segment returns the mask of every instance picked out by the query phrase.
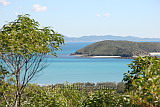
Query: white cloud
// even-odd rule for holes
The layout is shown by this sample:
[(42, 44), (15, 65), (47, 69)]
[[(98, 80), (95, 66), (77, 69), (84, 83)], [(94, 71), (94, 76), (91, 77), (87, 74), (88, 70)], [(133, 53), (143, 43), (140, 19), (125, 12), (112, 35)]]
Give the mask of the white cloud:
[(46, 6), (42, 6), (38, 4), (35, 4), (32, 6), (34, 11), (38, 12), (42, 12), (47, 10), (47, 7)]
[(0, 4), (4, 6), (6, 6), (10, 4), (11, 3), (6, 0), (0, 0)]
[(106, 17), (111, 15), (109, 13), (105, 13), (104, 16), (106, 16)]
[(102, 16), (100, 14), (96, 14), (97, 18), (98, 17)]
[(111, 15), (108, 13), (104, 13), (106, 14), (96, 14), (97, 17), (102, 17), (100, 16), (104, 17), (107, 17)]

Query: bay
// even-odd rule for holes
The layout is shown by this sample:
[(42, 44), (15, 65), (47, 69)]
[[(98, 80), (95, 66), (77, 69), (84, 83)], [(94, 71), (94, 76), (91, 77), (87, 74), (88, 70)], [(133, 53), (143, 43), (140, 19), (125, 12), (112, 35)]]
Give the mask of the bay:
[(59, 57), (48, 57), (47, 59), (47, 63), (48, 65), (44, 70), (37, 74), (31, 82), (31, 83), (44, 84), (51, 84), (62, 83), (66, 82), (66, 81), (70, 83), (81, 82), (95, 82), (93, 83), (102, 82), (121, 82), (123, 77), (123, 73), (128, 71), (129, 69), (128, 65), (126, 64), (130, 64), (133, 59), (126, 59), (106, 58), (85, 58), (74, 56), (69, 56), (69, 54), (74, 53), (76, 50), (88, 45), (92, 43), (93, 42), (72, 42), (68, 43), (64, 43), (66, 44), (63, 46), (62, 47), (62, 51), (56, 52), (58, 53), (57, 56)]

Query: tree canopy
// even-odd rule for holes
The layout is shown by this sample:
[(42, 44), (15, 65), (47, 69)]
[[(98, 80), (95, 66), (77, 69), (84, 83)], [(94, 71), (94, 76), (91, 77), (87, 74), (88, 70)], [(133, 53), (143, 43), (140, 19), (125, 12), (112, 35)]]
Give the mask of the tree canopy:
[(18, 19), (14, 20), (16, 21), (10, 22), (2, 27), (0, 31), (0, 53), (9, 52), (25, 55), (29, 54), (42, 53), (46, 53), (55, 51), (53, 50), (58, 50), (60, 45), (64, 43), (63, 37), (62, 35), (57, 33), (49, 27), (40, 28), (39, 26), (40, 26), (38, 22), (37, 22), (33, 19), (29, 18), (29, 15), (20, 15), (19, 14)]
[[(49, 27), (45, 27), (41, 28), (38, 22), (33, 19), (30, 18), (29, 15), (19, 15), (17, 19), (12, 22), (10, 22), (2, 27), (0, 30), (0, 65), (2, 65), (10, 74), (11, 75), (7, 77), (15, 79), (15, 81), (14, 85), (16, 88), (16, 92), (14, 93), (15, 97), (12, 106), (19, 107), (21, 102), (21, 97), (24, 89), (31, 79), (46, 66), (44, 61), (45, 57), (49, 54), (56, 55), (56, 51), (60, 49), (60, 47), (64, 42), (63, 36), (62, 35), (57, 33)], [(3, 79), (4, 81), (9, 79)], [(5, 96), (4, 92), (3, 95)]]
[(159, 97), (160, 88), (159, 83), (160, 85), (160, 58), (154, 57), (138, 57), (134, 59), (134, 60), (129, 66), (132, 70), (127, 73), (124, 73), (123, 81), (124, 81), (126, 85), (126, 89), (130, 94), (131, 98), (133, 99), (135, 104), (140, 104), (146, 107), (158, 107), (159, 103), (160, 95)]

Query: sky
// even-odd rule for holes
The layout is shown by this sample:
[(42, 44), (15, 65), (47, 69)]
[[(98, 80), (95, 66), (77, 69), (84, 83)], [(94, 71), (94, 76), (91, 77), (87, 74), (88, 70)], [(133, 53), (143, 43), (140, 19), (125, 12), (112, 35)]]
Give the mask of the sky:
[(14, 21), (17, 17), (17, 15), (22, 14), (30, 14), (30, 18), (32, 18), (39, 22), (42, 27), (48, 26), (53, 27), (54, 30), (59, 33), (69, 37), (76, 37), (94, 35), (100, 36), (104, 35), (127, 36), (132, 36), (146, 38), (160, 38), (160, 0), (0, 0), (0, 28), (8, 22)]

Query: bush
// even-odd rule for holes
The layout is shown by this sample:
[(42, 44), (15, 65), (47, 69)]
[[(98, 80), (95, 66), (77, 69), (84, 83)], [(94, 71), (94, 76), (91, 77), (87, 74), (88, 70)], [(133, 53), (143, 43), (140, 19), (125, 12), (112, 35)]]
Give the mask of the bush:
[(160, 103), (159, 93), (160, 91), (160, 58), (154, 57), (138, 57), (134, 59), (134, 60), (129, 66), (132, 70), (133, 71), (128, 71), (128, 73), (125, 73), (124, 76), (123, 80), (125, 81), (126, 85), (126, 90), (128, 90), (129, 94), (130, 94), (134, 104), (138, 104), (143, 106), (152, 107), (158, 107)]

